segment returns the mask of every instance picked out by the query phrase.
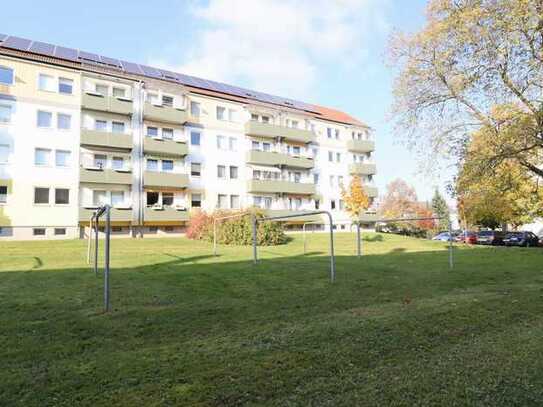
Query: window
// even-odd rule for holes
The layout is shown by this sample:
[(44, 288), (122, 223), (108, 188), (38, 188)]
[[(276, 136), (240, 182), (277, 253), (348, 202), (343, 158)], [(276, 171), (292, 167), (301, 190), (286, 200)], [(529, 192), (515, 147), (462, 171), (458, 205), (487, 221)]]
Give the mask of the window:
[(191, 207), (195, 207), (193, 208), (199, 207), (197, 208), (201, 207), (201, 203), (202, 199), (201, 194), (191, 194)]
[(146, 97), (147, 101), (148, 102), (154, 105), (160, 105), (160, 102), (158, 94), (154, 93), (147, 93)]
[(34, 190), (34, 203), (37, 204), (49, 204), (49, 188), (37, 187)]
[(112, 169), (116, 170), (120, 170), (124, 169), (124, 158), (122, 157), (113, 157), (112, 160)]
[(112, 92), (113, 96), (117, 98), (125, 98), (126, 96), (126, 89), (117, 87), (113, 87)]
[(46, 166), (50, 164), (50, 157), (51, 151), (50, 149), (36, 148), (35, 151), (35, 159), (34, 161), (35, 165), (44, 166)]
[(264, 197), (264, 208), (266, 209), (270, 209), (272, 205), (272, 198), (270, 197)]
[(230, 166), (229, 172), (231, 173), (229, 174), (231, 179), (237, 179), (238, 177), (238, 167), (236, 166)]
[(341, 153), (337, 152), (339, 153), (336, 153), (336, 161), (339, 162), (341, 161)]
[(124, 203), (124, 191), (111, 191), (111, 205), (115, 207), (118, 206), (122, 206)]
[(344, 210), (344, 202), (343, 200), (339, 200), (339, 208), (340, 210)]
[(39, 74), (38, 82), (38, 86), (39, 90), (46, 91), (54, 92), (55, 90), (55, 79), (53, 76), (44, 74)]
[(258, 115), (253, 113), (252, 115), (251, 113), (251, 120), (253, 121), (257, 121), (259, 120), (259, 116)]
[(330, 175), (329, 180), (330, 182), (329, 183), (332, 188), (334, 185), (334, 176), (332, 175)]
[(37, 125), (38, 127), (49, 128), (52, 126), (52, 112), (38, 111), (37, 116)]
[(162, 204), (165, 206), (173, 206), (174, 202), (174, 194), (170, 192), (163, 192), (162, 195)]
[(100, 206), (108, 203), (107, 200), (107, 192), (104, 190), (94, 190), (93, 193), (93, 205), (98, 206)]
[(55, 191), (55, 204), (65, 204), (65, 205), (69, 204), (69, 189), (60, 188), (56, 188)]
[(95, 86), (95, 91), (103, 96), (108, 96), (109, 90), (107, 85), (97, 84)]
[(106, 168), (107, 162), (107, 156), (103, 154), (95, 154), (93, 158), (95, 168), (96, 167), (102, 169)]
[(112, 132), (117, 133), (124, 133), (125, 131), (125, 123), (123, 122), (113, 121), (112, 124)]
[(229, 140), (229, 150), (232, 151), (237, 151), (237, 139), (234, 137), (230, 137)]
[(199, 117), (200, 115), (200, 103), (192, 101), (190, 103), (190, 107), (191, 115), (195, 117)]
[(332, 128), (327, 128), (327, 136), (330, 140), (332, 137)]
[(173, 160), (162, 160), (162, 171), (167, 171), (165, 172), (173, 171), (174, 167), (174, 163)]
[(63, 78), (59, 78), (58, 89), (59, 93), (66, 94), (72, 94), (73, 92), (73, 81), (70, 79)]
[(335, 200), (331, 200), (330, 205), (331, 203), (331, 209), (334, 210), (336, 209), (336, 202)]
[(147, 170), (152, 171), (158, 171), (158, 160), (154, 159), (147, 159)]
[(218, 135), (217, 138), (217, 148), (221, 150), (227, 150), (227, 140), (225, 136), (222, 136)]
[(218, 106), (216, 108), (216, 118), (219, 120), (226, 120), (226, 110), (224, 107)]
[(33, 228), (33, 235), (36, 236), (45, 236), (46, 234), (46, 229), (44, 228)]
[(174, 130), (169, 128), (163, 128), (162, 131), (162, 138), (168, 140), (173, 140)]
[(7, 186), (3, 185), (4, 186), (0, 186), (0, 203), (6, 203), (7, 201)]
[(335, 139), (339, 139), (340, 132), (339, 129), (335, 129)]
[(292, 150), (293, 150), (293, 154), (299, 156), (301, 152), (301, 150), (299, 146), (294, 146)]
[(253, 199), (253, 205), (257, 207), (261, 207), (262, 203), (262, 197), (258, 196), (254, 196)]
[(319, 174), (313, 174), (313, 178), (314, 184), (318, 184), (319, 182)]
[(9, 153), (10, 149), (9, 145), (2, 144), (1, 146), (0, 144), (0, 164), (3, 164), (8, 163)]
[(233, 209), (239, 209), (240, 207), (240, 199), (239, 195), (231, 195), (230, 198), (230, 208)]
[(169, 107), (173, 107), (174, 99), (172, 96), (168, 96), (164, 95), (162, 97), (162, 105), (165, 106)]
[(218, 196), (218, 202), (217, 204), (218, 208), (223, 209), (227, 208), (228, 201), (227, 196), (228, 195), (220, 194)]
[(298, 128), (299, 122), (294, 120), (292, 120), (291, 123), (291, 127), (294, 128)]
[(255, 150), (260, 150), (260, 143), (257, 141), (252, 141), (252, 149)]
[(320, 202), (317, 198), (314, 202), (314, 206), (315, 210), (319, 210), (320, 206)]
[(159, 202), (159, 194), (158, 192), (154, 192), (148, 191), (146, 195), (147, 195), (147, 206), (153, 206), (158, 204)]
[(147, 129), (147, 136), (150, 137), (158, 137), (158, 128), (156, 127), (152, 127), (148, 126)]
[(57, 116), (57, 128), (67, 130), (71, 128), (71, 115), (67, 114), (59, 113)]
[(11, 121), (11, 107), (10, 105), (6, 105), (0, 104), (0, 123), (10, 123)]
[(13, 69), (7, 67), (1, 66), (0, 67), (0, 83), (8, 85), (12, 85), (14, 82), (14, 73)]
[(57, 236), (61, 236), (66, 235), (66, 228), (54, 228), (54, 235)]
[(95, 120), (95, 130), (99, 131), (103, 131), (103, 132), (107, 131), (107, 121), (103, 120)]
[(226, 167), (223, 165), (218, 165), (217, 168), (217, 177), (220, 178), (225, 178), (226, 176)]
[(265, 123), (269, 123), (270, 121), (270, 120), (269, 116), (262, 116), (262, 122)]
[(329, 162), (333, 162), (333, 153), (334, 152), (330, 151), (328, 153), (328, 158)]
[(271, 151), (271, 144), (266, 142), (263, 142), (262, 145), (262, 149), (267, 152)]
[(70, 163), (70, 155), (71, 155), (70, 151), (59, 150), (55, 150), (55, 165), (58, 167), (68, 167)]
[(338, 185), (342, 186), (343, 184), (343, 176), (338, 176)]
[(200, 146), (201, 140), (201, 135), (200, 133), (195, 131), (191, 131), (190, 135), (191, 139), (191, 145), (195, 145)]
[(301, 173), (299, 172), (294, 172), (294, 182), (296, 183), (300, 183), (301, 179)]
[(229, 109), (228, 111), (229, 117), (229, 121), (233, 122), (237, 122), (238, 120), (238, 111), (234, 109)]
[(201, 164), (199, 163), (191, 163), (191, 176), (201, 176)]

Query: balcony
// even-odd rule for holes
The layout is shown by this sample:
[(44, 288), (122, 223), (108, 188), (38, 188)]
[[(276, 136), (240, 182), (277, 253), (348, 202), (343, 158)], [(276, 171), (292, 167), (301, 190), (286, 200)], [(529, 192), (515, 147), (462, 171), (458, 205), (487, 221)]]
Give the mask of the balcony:
[(270, 193), (282, 193), (299, 194), (308, 195), (315, 194), (316, 190), (315, 184), (311, 183), (299, 183), (290, 181), (276, 180), (248, 180), (247, 187), (249, 193), (257, 192)]
[(253, 150), (248, 152), (246, 156), (246, 161), (251, 164), (266, 165), (281, 165), (306, 169), (310, 169), (314, 167), (314, 161), (311, 159), (303, 157), (296, 157), (281, 153), (261, 151), (257, 151)]
[(165, 172), (145, 171), (144, 176), (144, 187), (148, 188), (165, 189), (183, 189), (187, 187), (189, 183), (189, 179), (187, 174), (174, 173), (170, 172)]
[(130, 170), (122, 170), (90, 168), (80, 168), (80, 183), (90, 183), (113, 184), (132, 184), (132, 174)]
[(254, 121), (248, 121), (245, 126), (245, 133), (250, 136), (273, 138), (281, 138), (292, 141), (306, 143), (315, 141), (316, 137), (314, 133), (308, 130), (293, 128)]
[(82, 107), (85, 109), (100, 111), (125, 115), (131, 115), (133, 110), (133, 105), (131, 100), (125, 99), (119, 99), (115, 97), (105, 96), (98, 94), (83, 93), (82, 98)]
[(185, 124), (188, 120), (187, 114), (185, 110), (181, 110), (173, 107), (165, 106), (159, 106), (146, 102), (144, 108), (144, 119), (152, 121), (181, 125)]
[(144, 152), (147, 153), (162, 156), (177, 156), (182, 157), (188, 155), (188, 147), (186, 143), (172, 140), (164, 139), (156, 139), (149, 137), (145, 137), (144, 142)]
[(368, 223), (372, 223), (377, 221), (379, 218), (377, 214), (375, 213), (363, 213), (365, 214), (361, 214), (359, 217), (360, 222)]
[(128, 134), (97, 131), (95, 130), (81, 129), (81, 145), (104, 147), (108, 148), (125, 149), (132, 149), (133, 146), (132, 141), (132, 136)]
[(374, 141), (366, 140), (354, 140), (352, 139), (347, 141), (347, 150), (354, 152), (361, 153), (366, 153), (371, 152), (375, 150), (375, 143)]
[[(133, 217), (133, 213), (131, 208), (123, 209), (115, 208), (111, 208), (110, 214), (112, 222), (123, 222), (128, 223), (132, 221)], [(89, 207), (81, 207), (79, 210), (79, 221), (88, 223), (91, 217), (96, 209)], [(105, 221), (105, 216), (100, 218), (101, 223)]]
[(349, 166), (349, 168), (350, 174), (361, 175), (372, 175), (376, 173), (376, 166), (375, 164), (367, 163), (354, 163)]
[[(312, 211), (304, 210), (291, 210), (287, 209), (281, 210), (276, 210), (270, 209), (272, 210), (265, 210), (264, 212), (266, 215), (271, 217), (276, 216), (286, 216), (296, 214), (302, 214), (307, 213)], [(285, 222), (301, 222), (305, 223), (314, 222), (322, 222), (323, 220), (322, 215), (310, 215), (308, 216), (296, 217), (284, 219)]]
[(184, 222), (189, 220), (189, 214), (187, 210), (179, 210), (173, 207), (167, 207), (165, 206), (160, 209), (148, 207), (145, 208), (144, 213), (144, 224), (166, 222), (164, 223)]

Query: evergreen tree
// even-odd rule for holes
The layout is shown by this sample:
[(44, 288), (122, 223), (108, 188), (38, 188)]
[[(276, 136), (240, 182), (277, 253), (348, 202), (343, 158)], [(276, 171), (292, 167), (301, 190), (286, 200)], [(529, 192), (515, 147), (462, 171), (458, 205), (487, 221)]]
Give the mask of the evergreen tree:
[(450, 213), (449, 208), (444, 198), (439, 192), (437, 188), (436, 189), (434, 195), (432, 199), (432, 208), (434, 216), (438, 217), (445, 218), (438, 221), (438, 226), (439, 230), (448, 230), (450, 221)]

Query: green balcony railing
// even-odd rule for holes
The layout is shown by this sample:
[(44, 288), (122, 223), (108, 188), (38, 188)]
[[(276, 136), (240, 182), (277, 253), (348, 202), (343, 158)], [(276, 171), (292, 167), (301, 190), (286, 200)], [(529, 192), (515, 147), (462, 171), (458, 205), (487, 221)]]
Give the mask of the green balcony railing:
[(80, 168), (80, 183), (92, 183), (115, 184), (132, 184), (132, 174), (130, 171), (107, 169), (98, 169)]
[(362, 175), (372, 175), (376, 173), (376, 166), (375, 164), (365, 163), (354, 163), (349, 166), (349, 170), (351, 174)]
[(177, 173), (165, 172), (145, 171), (144, 176), (144, 187), (152, 188), (165, 189), (183, 189), (187, 187), (189, 183), (189, 179), (187, 174), (181, 174)]
[(366, 140), (354, 140), (352, 139), (347, 141), (346, 146), (347, 144), (347, 150), (354, 152), (364, 153), (371, 152), (375, 150), (375, 143), (374, 141)]
[(133, 111), (133, 104), (131, 100), (119, 99), (115, 97), (105, 96), (94, 94), (83, 93), (82, 98), (82, 107), (85, 109), (100, 111), (125, 115), (131, 115)]
[(155, 222), (183, 222), (189, 220), (189, 212), (186, 210), (179, 210), (173, 207), (168, 207), (167, 206), (160, 208), (155, 208), (149, 207), (145, 208), (144, 213), (144, 223)]
[(292, 141), (307, 143), (315, 141), (316, 137), (314, 133), (308, 130), (294, 128), (265, 123), (254, 121), (248, 121), (245, 126), (246, 135), (258, 137), (281, 138)]
[(148, 137), (145, 137), (144, 142), (144, 152), (146, 153), (163, 156), (178, 156), (182, 157), (188, 155), (188, 147), (186, 143), (182, 142), (178, 142), (173, 140), (163, 139), (159, 140)]
[(157, 106), (150, 103), (146, 102), (144, 106), (144, 119), (148, 120), (174, 124), (181, 125), (185, 124), (189, 120), (186, 111), (177, 108), (166, 106)]
[(296, 157), (281, 153), (261, 151), (248, 151), (246, 157), (246, 161), (251, 164), (266, 165), (283, 165), (291, 167), (295, 167), (299, 168), (310, 169), (314, 167), (314, 161), (311, 159), (303, 157)]
[(315, 194), (316, 190), (315, 184), (309, 183), (298, 183), (289, 181), (277, 180), (249, 180), (247, 186), (248, 192), (280, 193), (303, 194), (305, 195), (310, 194)]
[(90, 146), (110, 148), (127, 149), (132, 149), (133, 145), (132, 140), (132, 136), (128, 134), (107, 132), (99, 131), (95, 130), (81, 129), (81, 145), (86, 145)]
[[(131, 208), (122, 209), (116, 208), (112, 208), (110, 213), (111, 215), (111, 221), (116, 222), (132, 222), (133, 218), (133, 212)], [(79, 218), (80, 222), (88, 222), (96, 209), (97, 208), (89, 208), (81, 207), (79, 210)], [(101, 219), (102, 223), (104, 220), (104, 216)]]

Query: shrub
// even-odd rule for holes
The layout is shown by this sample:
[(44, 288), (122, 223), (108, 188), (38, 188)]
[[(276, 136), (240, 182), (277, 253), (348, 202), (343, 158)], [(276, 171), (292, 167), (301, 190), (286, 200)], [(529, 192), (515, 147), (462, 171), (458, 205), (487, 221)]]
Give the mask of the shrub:
[[(247, 215), (228, 219), (221, 220), (217, 222), (217, 242), (221, 244), (232, 245), (252, 245), (252, 216), (253, 212), (257, 217), (264, 217), (263, 213), (256, 211), (217, 211), (210, 215), (201, 211), (192, 216), (190, 220), (186, 235), (189, 239), (203, 240), (213, 242), (213, 220), (220, 217), (238, 215)], [(260, 245), (277, 245), (286, 243), (288, 239), (283, 230), (282, 225), (276, 222), (266, 222), (258, 222), (257, 237), (257, 243)]]

